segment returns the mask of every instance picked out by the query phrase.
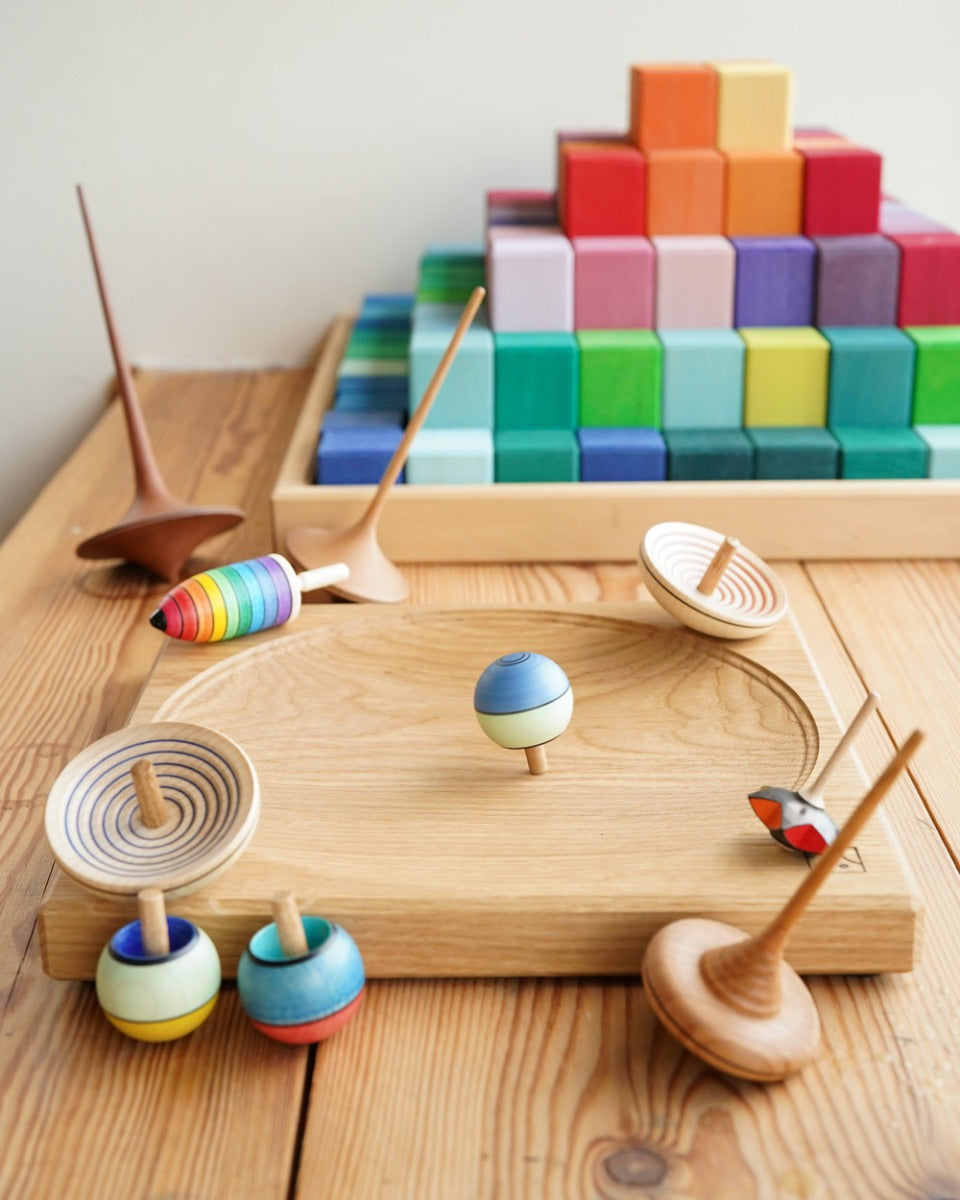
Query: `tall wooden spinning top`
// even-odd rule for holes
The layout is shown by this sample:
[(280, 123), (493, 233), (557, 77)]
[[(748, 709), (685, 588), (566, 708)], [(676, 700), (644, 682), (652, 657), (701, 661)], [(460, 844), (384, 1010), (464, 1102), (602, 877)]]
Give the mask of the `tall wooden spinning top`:
[(643, 982), (653, 1010), (669, 1031), (689, 1050), (714, 1067), (729, 1074), (761, 1082), (778, 1081), (795, 1072), (814, 1057), (819, 1043), (820, 1027), (816, 1006), (806, 985), (783, 960), (784, 947), (791, 930), (832, 869), (845, 853), (921, 742), (923, 736), (915, 730), (894, 757), (779, 915), (755, 938), (721, 922), (697, 918), (676, 921), (658, 931), (649, 944), (642, 965)]
[(123, 519), (111, 528), (85, 540), (76, 549), (77, 556), (89, 559), (120, 559), (143, 567), (167, 580), (175, 581), (195, 547), (208, 538), (233, 527), (244, 518), (242, 510), (231, 507), (214, 508), (189, 505), (171, 494), (164, 483), (154, 457), (131, 373), (117, 329), (82, 188), (78, 185), (77, 192), (114, 360), (133, 461), (136, 491), (134, 500)]
[(288, 552), (305, 570), (335, 561), (347, 563), (350, 573), (347, 581), (330, 586), (328, 590), (348, 600), (398, 604), (406, 599), (409, 589), (404, 575), (381, 549), (377, 536), (377, 526), (383, 506), (407, 458), (416, 434), (424, 423), (462, 341), (485, 296), (485, 288), (477, 287), (472, 292), (449, 343), (431, 380), (407, 426), (404, 436), (386, 467), (369, 506), (356, 523), (345, 530), (338, 531), (300, 526), (289, 531), (286, 541)]

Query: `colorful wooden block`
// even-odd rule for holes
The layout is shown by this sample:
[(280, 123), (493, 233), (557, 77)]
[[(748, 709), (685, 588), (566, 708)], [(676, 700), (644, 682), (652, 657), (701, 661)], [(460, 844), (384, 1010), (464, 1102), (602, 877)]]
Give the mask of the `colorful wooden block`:
[(321, 433), (344, 429), (379, 427), (401, 429), (405, 426), (404, 414), (394, 409), (348, 409), (333, 407), (324, 414), (321, 425)]
[(555, 227), (493, 226), (488, 233), (488, 275), (489, 289), (488, 308), (492, 329), (497, 332), (571, 332), (573, 328), (574, 300), (574, 257), (570, 241)]
[(725, 160), (717, 150), (710, 148), (658, 150), (647, 152), (647, 190), (646, 225), (648, 235), (722, 234), (724, 226)]
[(558, 199), (561, 226), (568, 237), (594, 236), (644, 235), (646, 231), (646, 159), (635, 147), (611, 143), (566, 141), (561, 144), (559, 158)]
[(900, 255), (894, 243), (878, 234), (814, 238), (818, 256), (816, 299), (816, 324), (820, 326), (868, 326), (891, 325), (896, 324), (900, 282)]
[(780, 237), (731, 238), (736, 254), (736, 277), (734, 311), (734, 325), (738, 327), (769, 326), (808, 326), (813, 323), (816, 270), (816, 253), (814, 243), (802, 236)]
[[(426, 426), (437, 428), (492, 428), (494, 405), (494, 344), (485, 311), (481, 310), (466, 333), (426, 419)], [(462, 310), (459, 306), (417, 304), (414, 314), (409, 354), (409, 412), (413, 412), (429, 384), (446, 349)]]
[(650, 331), (583, 331), (576, 334), (580, 353), (580, 406), (579, 425), (584, 426), (636, 426), (659, 427), (661, 413), (662, 347), (656, 335)]
[(401, 440), (403, 431), (398, 425), (369, 424), (325, 429), (320, 439), (316, 455), (314, 481), (322, 485), (371, 484), (378, 483)]
[(407, 354), (410, 334), (410, 320), (400, 327), (378, 321), (374, 324), (356, 322), (344, 351), (344, 359), (404, 360)]
[(666, 444), (662, 434), (657, 429), (637, 427), (582, 428), (577, 433), (580, 449), (580, 477), (582, 482), (659, 481), (666, 478)]
[(746, 346), (744, 404), (744, 426), (822, 426), (826, 423), (828, 383), (829, 343), (815, 328), (785, 328), (739, 329)]
[(493, 434), (489, 428), (424, 428), (418, 431), (411, 447), (405, 470), (407, 483), (419, 485), (436, 484), (485, 484), (494, 482)]
[(840, 477), (846, 479), (926, 478), (928, 450), (926, 442), (910, 428), (877, 427), (852, 427), (833, 427), (832, 431), (840, 446)]
[(955, 479), (960, 478), (960, 424), (950, 425), (914, 425), (914, 432), (923, 439), (928, 448), (928, 477), (933, 478), (944, 478)]
[(665, 64), (637, 64), (630, 68), (630, 139), (643, 151), (714, 146), (716, 133), (716, 74), (706, 65), (685, 63)]
[(805, 164), (805, 186), (803, 232), (809, 237), (869, 233), (877, 233), (879, 221), (882, 161), (881, 156), (872, 150), (846, 143), (836, 146), (809, 147), (800, 150)]
[(771, 62), (716, 62), (711, 64), (717, 75), (717, 147), (722, 150), (767, 148), (788, 149), (792, 138), (793, 75), (786, 67)]
[(486, 193), (486, 225), (535, 226), (547, 226), (556, 227), (558, 223), (556, 196), (553, 191), (533, 190), (491, 190)]
[(577, 482), (579, 478), (579, 444), (575, 433), (569, 429), (498, 429), (494, 436), (495, 480), (502, 483), (549, 482)]
[(574, 257), (574, 325), (576, 329), (647, 329), (653, 327), (655, 294), (655, 258), (652, 243), (646, 238), (636, 237), (572, 238)]
[(900, 250), (900, 291), (897, 321), (901, 326), (946, 325), (960, 324), (960, 235), (947, 232), (910, 234), (895, 234), (890, 237)]
[(949, 227), (926, 216), (892, 198), (882, 197), (880, 207), (879, 229), (881, 233), (891, 235), (897, 234), (950, 233)]
[(409, 331), (414, 300), (413, 296), (409, 294), (378, 293), (366, 295), (362, 301), (356, 324), (356, 328), (386, 328), (403, 329)]
[(735, 252), (730, 240), (716, 236), (669, 236), (652, 238), (656, 256), (656, 328), (731, 328), (733, 323)]
[(577, 343), (573, 334), (547, 333), (506, 333), (494, 335), (495, 357), (495, 426), (496, 430), (557, 428), (573, 429), (579, 420), (579, 364)]
[(830, 346), (828, 424), (832, 426), (906, 426), (910, 424), (913, 401), (915, 344), (904, 332), (894, 326), (855, 327), (820, 327)]
[(960, 423), (960, 325), (954, 326), (908, 327), (905, 331), (916, 345), (912, 423), (916, 425)]
[(695, 430), (681, 429), (664, 432), (664, 437), (667, 445), (668, 479), (677, 481), (712, 480), (740, 480), (753, 478), (753, 446), (745, 432), (739, 429), (723, 429)]
[(726, 150), (724, 221), (723, 232), (730, 236), (763, 236), (800, 234), (803, 210), (803, 158), (794, 150), (740, 150)]
[(441, 244), (428, 246), (421, 257), (416, 295), (417, 302), (461, 305), (469, 298), (475, 287), (485, 285), (484, 246), (472, 244), (445, 245)]
[(334, 395), (334, 409), (363, 411), (388, 409), (403, 413), (407, 413), (409, 394), (409, 381), (405, 362), (403, 374), (386, 376), (376, 375), (343, 375), (337, 378)]
[(738, 428), (742, 425), (745, 347), (742, 338), (733, 329), (703, 330), (662, 330), (659, 335), (663, 349), (662, 427), (666, 430), (685, 428)]
[(753, 427), (746, 431), (754, 449), (754, 478), (759, 479), (833, 479), (837, 477), (839, 465), (839, 443), (826, 428), (815, 427)]

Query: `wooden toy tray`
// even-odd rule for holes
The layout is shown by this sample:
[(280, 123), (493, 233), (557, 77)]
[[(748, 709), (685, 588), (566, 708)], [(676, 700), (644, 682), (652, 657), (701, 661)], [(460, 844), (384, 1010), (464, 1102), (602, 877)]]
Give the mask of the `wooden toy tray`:
[[(295, 625), (217, 646), (167, 643), (130, 721), (177, 720), (210, 725), (244, 746), (260, 777), (263, 804), (257, 832), (235, 864), (206, 887), (171, 903), (171, 910), (199, 922), (215, 940), (230, 976), (249, 935), (267, 920), (271, 894), (292, 887), (303, 909), (337, 919), (355, 936), (371, 977), (638, 973), (644, 945), (660, 925), (681, 915), (706, 914), (755, 932), (780, 908), (809, 867), (806, 859), (780, 849), (752, 813), (746, 793), (765, 784), (800, 787), (834, 746), (840, 734), (801, 637), (789, 616), (768, 634), (735, 647), (680, 628), (649, 600), (633, 604), (461, 609), (327, 605), (307, 607)], [(918, 906), (882, 814), (872, 822), (805, 914), (788, 946), (791, 964), (805, 972), (902, 971), (913, 966), (918, 934)], [(497, 656), (518, 649), (537, 650), (564, 666), (576, 699), (567, 733), (548, 746), (549, 771), (531, 776), (522, 752), (503, 750), (483, 736), (472, 709), (473, 686), (482, 669)], [(114, 929), (135, 914), (132, 901), (94, 895), (60, 874), (40, 912), (44, 967), (57, 978), (92, 978), (99, 951)], [(828, 806), (838, 821), (850, 812), (866, 786), (851, 758), (837, 771)]]
[[(769, 481), (395, 486), (378, 523), (378, 536), (386, 554), (396, 562), (636, 561), (639, 541), (647, 528), (664, 520), (685, 521), (731, 532), (762, 557), (793, 559), (955, 558), (960, 552), (960, 480)], [(373, 496), (373, 486), (318, 486), (310, 483), (322, 414), (332, 402), (338, 367), (353, 321), (343, 316), (331, 327), (271, 497), (275, 548), (284, 552), (287, 532), (298, 526), (346, 528), (359, 518)]]

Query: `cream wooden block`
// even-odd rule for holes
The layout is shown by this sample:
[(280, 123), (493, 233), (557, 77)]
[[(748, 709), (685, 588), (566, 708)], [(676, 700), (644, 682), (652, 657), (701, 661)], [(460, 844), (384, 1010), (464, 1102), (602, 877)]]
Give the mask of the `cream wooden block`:
[(717, 74), (717, 147), (722, 150), (771, 148), (786, 149), (792, 142), (793, 74), (788, 68), (775, 63), (726, 61), (711, 63)]
[[(167, 643), (132, 719), (203, 720), (244, 745), (260, 777), (263, 799), (257, 834), (230, 869), (178, 903), (178, 912), (207, 929), (230, 976), (249, 937), (262, 923), (263, 900), (282, 888), (294, 891), (303, 911), (321, 911), (353, 933), (371, 976), (636, 974), (648, 939), (667, 921), (697, 912), (757, 932), (782, 906), (809, 867), (802, 857), (784, 854), (758, 824), (746, 797), (763, 780), (799, 788), (817, 769), (821, 730), (829, 747), (839, 735), (802, 639), (790, 618), (738, 651), (681, 628), (647, 599), (630, 605), (455, 609), (306, 606), (296, 629), (275, 629), (241, 643)], [(832, 877), (795, 931), (789, 961), (799, 971), (910, 970), (917, 950), (919, 909), (884, 823), (878, 820), (861, 836), (845, 870)], [(577, 699), (570, 726), (550, 747), (550, 772), (534, 777), (520, 755), (500, 751), (478, 727), (472, 704), (474, 684), (487, 663), (517, 645), (548, 655), (565, 670)], [(55, 977), (90, 977), (101, 945), (130, 912), (124, 902), (87, 894), (60, 876), (40, 913), (44, 965)], [(849, 757), (835, 776), (830, 808), (842, 820), (864, 789)]]

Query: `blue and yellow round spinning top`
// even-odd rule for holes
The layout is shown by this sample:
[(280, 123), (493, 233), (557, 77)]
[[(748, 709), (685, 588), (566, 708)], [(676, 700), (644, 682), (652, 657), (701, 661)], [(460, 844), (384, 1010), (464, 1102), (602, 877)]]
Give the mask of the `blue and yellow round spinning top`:
[(474, 707), (480, 727), (497, 744), (505, 748), (524, 749), (530, 774), (543, 774), (548, 768), (544, 745), (564, 732), (572, 716), (573, 694), (567, 675), (553, 660), (537, 653), (522, 651), (503, 655), (489, 665), (478, 678), (474, 694)]

